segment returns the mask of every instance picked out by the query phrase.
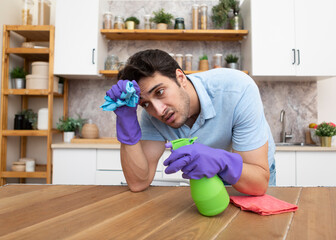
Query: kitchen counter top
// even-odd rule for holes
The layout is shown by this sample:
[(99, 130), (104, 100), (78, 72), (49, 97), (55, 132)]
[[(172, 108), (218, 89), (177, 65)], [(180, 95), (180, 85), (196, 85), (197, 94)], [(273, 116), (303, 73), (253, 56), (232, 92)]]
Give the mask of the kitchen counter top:
[[(0, 188), (0, 210), (1, 214), (0, 237), (7, 239), (148, 239), (336, 239), (335, 223), (336, 215), (336, 188), (329, 187), (305, 188), (270, 187), (267, 192), (270, 195), (290, 203), (298, 205), (298, 209), (295, 213), (291, 212), (268, 216), (261, 216), (251, 212), (243, 211), (231, 204), (224, 212), (214, 217), (205, 217), (199, 214), (192, 200), (189, 187), (150, 187), (145, 191), (137, 193), (130, 192), (127, 186), (88, 186), (66, 185), (24, 185), (7, 185)], [(230, 195), (242, 195), (229, 186), (228, 191)]]
[[(94, 143), (55, 143), (50, 146), (54, 149), (82, 149), (80, 148), (87, 149), (120, 149), (120, 144), (116, 144)], [(311, 146), (276, 146), (276, 151), (326, 151), (330, 152), (336, 151), (336, 147), (331, 147)]]

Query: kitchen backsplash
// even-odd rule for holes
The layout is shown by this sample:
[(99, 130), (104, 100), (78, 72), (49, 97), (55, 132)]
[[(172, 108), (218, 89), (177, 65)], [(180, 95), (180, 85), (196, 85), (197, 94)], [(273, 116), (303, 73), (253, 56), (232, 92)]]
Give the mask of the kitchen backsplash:
[[(305, 137), (304, 131), (309, 123), (317, 121), (317, 86), (316, 82), (292, 82), (288, 81), (284, 82), (257, 82), (259, 87), (264, 104), (265, 114), (271, 128), (275, 141), (278, 142), (280, 138), (281, 125), (280, 120), (280, 112), (283, 108), (286, 112), (286, 130), (288, 133), (292, 129), (294, 138), (290, 141), (304, 141)], [(94, 123), (98, 125), (100, 137), (116, 137), (115, 122), (115, 114), (112, 112), (103, 112), (99, 107), (104, 101), (105, 92), (118, 80), (114, 79), (98, 80), (70, 80), (69, 87), (69, 116), (75, 116), (80, 113), (84, 118), (90, 118)], [(196, 41), (109, 41), (108, 46), (109, 54), (113, 54), (118, 56), (120, 61), (125, 62), (127, 58), (136, 52), (141, 50), (158, 48), (174, 54), (180, 53), (184, 55), (189, 53), (193, 55), (193, 59), (192, 70), (198, 70), (198, 59), (202, 54), (207, 54), (210, 62), (211, 67), (213, 54), (220, 53), (225, 57), (228, 54), (235, 54), (240, 57), (239, 64), (241, 60), (240, 42)], [(172, 0), (168, 1), (125, 0), (121, 1), (112, 1), (112, 16), (119, 15), (125, 18), (131, 16), (135, 16), (140, 19), (140, 23), (139, 28), (143, 28), (143, 16), (158, 10), (163, 7), (167, 12), (171, 13), (176, 17), (184, 17), (186, 30), (191, 28), (191, 20), (192, 4), (196, 3), (200, 4), (205, 2), (208, 6), (208, 15), (211, 16), (211, 7), (217, 4), (219, 0), (207, 1), (188, 1)], [(208, 27), (212, 29), (212, 24), (209, 17), (209, 23)], [(108, 10), (108, 6), (106, 1), (106, 10)]]
[[(280, 138), (281, 125), (280, 120), (280, 112), (283, 108), (286, 112), (286, 131), (290, 132), (292, 128), (294, 138), (289, 141), (298, 142), (305, 141), (305, 131), (310, 122), (315, 122), (317, 118), (317, 89), (316, 82), (257, 82), (264, 105), (265, 114), (272, 131), (273, 136), (276, 142), (279, 142)], [(85, 118), (90, 119), (98, 126), (100, 137), (116, 137), (115, 121), (115, 113), (102, 111), (100, 107), (104, 101), (105, 92), (117, 81), (116, 79), (100, 80), (72, 80), (69, 84), (69, 112), (70, 116), (75, 116), (78, 114)], [(139, 114), (142, 109), (139, 106)]]

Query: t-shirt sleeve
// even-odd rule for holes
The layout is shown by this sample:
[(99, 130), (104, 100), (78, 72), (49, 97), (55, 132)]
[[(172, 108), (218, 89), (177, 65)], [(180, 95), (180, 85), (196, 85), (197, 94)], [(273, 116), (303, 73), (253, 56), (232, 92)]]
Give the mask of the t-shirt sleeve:
[(256, 149), (264, 145), (268, 139), (268, 126), (264, 115), (263, 106), (258, 88), (255, 84), (249, 84), (246, 88), (241, 97), (235, 108), (234, 113), (233, 121), (232, 144), (233, 149), (240, 151), (248, 151)]
[(144, 110), (142, 110), (141, 115), (140, 126), (142, 135), (141, 140), (147, 140), (162, 141), (166, 141), (154, 125), (152, 121), (151, 116)]

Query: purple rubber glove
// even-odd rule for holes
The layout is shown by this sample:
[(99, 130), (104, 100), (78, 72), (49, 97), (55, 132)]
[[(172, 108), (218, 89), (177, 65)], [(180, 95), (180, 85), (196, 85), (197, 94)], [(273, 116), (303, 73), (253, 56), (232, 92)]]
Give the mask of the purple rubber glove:
[[(140, 140), (141, 136), (141, 131), (139, 123), (137, 117), (137, 103), (135, 107), (131, 107), (125, 106), (119, 107), (114, 111), (117, 116), (116, 126), (117, 132), (117, 139), (122, 143), (130, 145), (134, 145)], [(116, 102), (121, 97), (122, 92), (126, 93), (126, 85), (129, 80), (119, 80), (117, 84), (113, 85), (106, 93), (112, 100)], [(132, 83), (136, 91), (136, 93), (140, 98), (140, 88), (135, 80), (133, 80)]]
[(239, 179), (241, 175), (242, 171), (243, 162), (242, 158), (239, 154), (235, 153), (228, 152), (224, 150), (220, 149), (215, 149), (199, 143), (193, 143), (193, 144), (184, 146), (172, 151), (171, 155), (165, 160), (163, 164), (168, 167), (164, 170), (167, 174), (174, 173), (180, 170), (183, 172), (183, 178), (192, 179), (200, 179), (204, 177), (211, 178), (217, 174), (221, 179), (227, 183), (232, 185), (236, 183)]

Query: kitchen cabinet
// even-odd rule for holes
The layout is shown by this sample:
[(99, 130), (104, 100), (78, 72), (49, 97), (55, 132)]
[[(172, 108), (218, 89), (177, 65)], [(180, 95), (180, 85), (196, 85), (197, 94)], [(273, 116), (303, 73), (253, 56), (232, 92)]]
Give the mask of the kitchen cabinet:
[(327, 149), (326, 151), (277, 151), (275, 155), (276, 165), (276, 186), (302, 186), (306, 187), (311, 186), (336, 186), (336, 179), (335, 175), (336, 163), (336, 151), (331, 149)]
[(296, 186), (296, 153), (294, 152), (276, 152), (275, 156), (276, 164), (276, 185), (279, 186)]
[[(65, 148), (59, 147), (53, 147), (53, 184), (85, 184), (108, 185), (123, 185), (127, 184), (121, 166), (119, 145), (114, 149), (88, 148), (74, 147), (70, 149), (68, 144)], [(159, 161), (154, 179), (151, 185), (180, 185), (186, 181), (177, 176), (171, 177), (163, 176), (163, 161), (169, 156), (170, 152), (167, 150), (162, 156)], [(58, 144), (53, 144), (54, 146)]]
[(296, 172), (297, 176), (297, 186), (336, 186), (336, 177), (335, 173), (336, 167), (336, 152), (296, 152), (296, 164), (297, 168)]
[[(52, 160), (52, 154), (51, 145), (54, 134), (60, 133), (57, 129), (52, 129), (53, 123), (53, 116), (54, 98), (58, 97), (63, 99), (63, 114), (66, 115), (68, 87), (66, 80), (64, 84), (64, 94), (60, 94), (54, 91), (54, 77), (53, 73), (54, 61), (54, 36), (55, 30), (54, 26), (32, 26), (10, 25), (4, 25), (3, 28), (2, 74), (1, 89), (1, 118), (0, 123), (1, 127), (0, 134), (0, 185), (5, 185), (7, 178), (19, 178), (20, 182), (24, 182), (26, 178), (34, 178), (45, 179), (47, 184), (51, 184)], [(8, 123), (8, 119), (12, 119), (12, 116), (8, 116), (9, 104), (15, 98), (20, 98), (21, 103), (20, 110), (24, 110), (28, 109), (30, 99), (38, 97), (47, 101), (48, 113), (48, 128), (45, 130), (19, 130), (15, 129)], [(26, 72), (29, 72), (29, 67), (33, 61), (42, 61), (49, 62), (48, 77), (48, 85), (47, 89), (17, 89), (9, 88), (9, 60), (13, 55), (24, 60), (24, 67)], [(41, 156), (45, 159), (43, 164), (36, 165), (34, 172), (18, 172), (7, 169), (7, 162), (8, 158), (7, 153), (9, 137), (20, 137), (20, 146), (18, 146), (18, 151), (21, 159), (27, 157), (27, 149), (28, 137), (41, 137), (45, 138), (47, 150), (46, 156)], [(13, 47), (12, 45), (18, 35), (19, 35), (22, 42), (44, 42), (50, 45), (46, 48), (35, 48)]]
[(56, 5), (55, 26), (56, 30), (55, 35), (55, 61), (54, 74), (57, 75), (69, 78), (100, 78), (99, 70), (104, 68), (104, 62), (108, 51), (106, 42), (100, 33), (100, 29), (102, 25), (103, 0), (57, 0)]
[(241, 6), (241, 10), (245, 25), (245, 27), (250, 33), (242, 44), (242, 64), (244, 69), (250, 72), (251, 76), (336, 76), (336, 70), (333, 61), (336, 51), (336, 30), (335, 26), (336, 22), (336, 16), (334, 12), (336, 8), (336, 2), (333, 0), (321, 0), (318, 4), (323, 9), (320, 14), (317, 8), (316, 1), (310, 0), (245, 0)]

